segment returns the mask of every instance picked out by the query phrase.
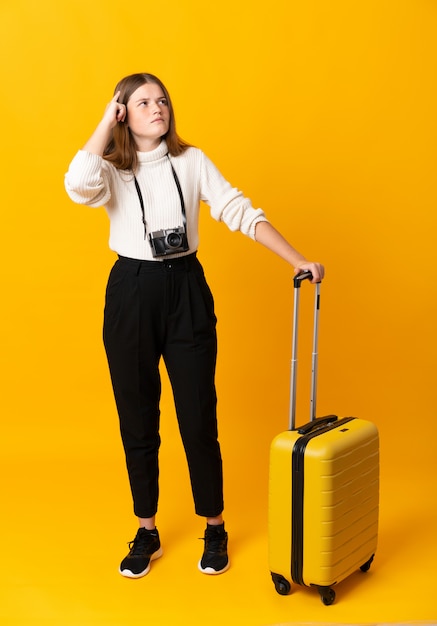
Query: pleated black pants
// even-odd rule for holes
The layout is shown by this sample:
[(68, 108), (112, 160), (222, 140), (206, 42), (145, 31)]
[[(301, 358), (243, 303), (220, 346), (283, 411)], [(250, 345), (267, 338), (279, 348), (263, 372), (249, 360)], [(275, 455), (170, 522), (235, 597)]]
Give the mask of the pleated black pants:
[(196, 514), (207, 517), (216, 517), (223, 511), (223, 489), (222, 462), (217, 433), (215, 375), (217, 350), (216, 321), (213, 298), (204, 276), (203, 269), (195, 253), (182, 258), (160, 261), (142, 261), (120, 257), (111, 270), (106, 293), (103, 336), (120, 423), (120, 427), (136, 516), (144, 518), (153, 517), (157, 512), (159, 489), (158, 478), (159, 474), (158, 455), (160, 443), (159, 427), (161, 383), (159, 369), (160, 358), (164, 359), (172, 387), (179, 427), (188, 463)]

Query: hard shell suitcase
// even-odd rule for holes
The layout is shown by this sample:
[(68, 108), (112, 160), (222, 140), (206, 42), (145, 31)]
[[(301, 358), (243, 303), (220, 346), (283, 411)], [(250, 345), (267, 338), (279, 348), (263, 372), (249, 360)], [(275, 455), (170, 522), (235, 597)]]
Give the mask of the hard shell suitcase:
[(379, 505), (379, 436), (376, 426), (369, 421), (352, 417), (340, 419), (333, 415), (315, 418), (318, 359), (317, 349), (320, 302), (320, 283), (316, 284), (315, 292), (310, 421), (301, 427), (295, 427), (297, 366), (298, 320), (300, 289), (303, 280), (312, 276), (308, 271), (294, 278), (294, 307), (289, 429), (275, 437), (270, 448), (268, 525), (269, 565), (276, 592), (286, 596), (291, 590), (291, 581), (300, 585), (317, 588), (325, 605), (333, 604), (336, 592), (331, 588), (357, 570), (367, 571), (372, 563), (377, 544)]

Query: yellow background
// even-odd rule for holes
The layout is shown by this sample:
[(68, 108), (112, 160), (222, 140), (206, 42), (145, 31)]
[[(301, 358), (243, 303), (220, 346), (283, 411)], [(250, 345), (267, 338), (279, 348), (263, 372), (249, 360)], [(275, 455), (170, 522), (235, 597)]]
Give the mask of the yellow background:
[[(2, 158), (1, 330), (2, 472), (1, 526), (2, 574), (0, 612), (4, 624), (128, 624), (142, 616), (160, 624), (222, 623), (267, 624), (287, 620), (351, 622), (431, 619), (437, 617), (433, 596), (436, 556), (436, 403), (435, 399), (436, 305), (436, 46), (437, 7), (433, 0), (313, 0), (255, 4), (247, 0), (210, 4), (196, 0), (169, 0), (165, 3), (68, 0), (15, 0), (0, 6)], [(108, 227), (104, 211), (75, 206), (64, 193), (63, 176), (72, 157), (93, 131), (119, 78), (137, 70), (156, 73), (171, 91), (180, 135), (206, 152), (229, 180), (265, 210), (272, 223), (308, 258), (325, 263), (327, 275), (322, 288), (318, 414), (356, 415), (376, 422), (381, 434), (381, 532), (379, 556), (365, 584), (345, 583), (342, 600), (328, 610), (306, 589), (284, 599), (275, 594), (267, 571), (266, 538), (268, 452), (272, 437), (287, 426), (292, 297), (291, 269), (266, 250), (212, 220), (205, 206), (202, 214), (200, 256), (215, 296), (219, 325), (218, 391), (221, 439), (225, 464), (226, 514), (235, 564), (226, 576), (211, 580), (195, 572), (203, 524), (194, 517), (188, 481), (165, 372), (163, 393), (161, 505), (159, 523), (169, 548), (146, 580), (130, 585), (115, 570), (135, 529), (101, 335), (104, 288), (114, 256), (107, 248)], [(298, 420), (307, 421), (309, 343), (304, 337), (312, 311), (312, 293), (304, 286)]]

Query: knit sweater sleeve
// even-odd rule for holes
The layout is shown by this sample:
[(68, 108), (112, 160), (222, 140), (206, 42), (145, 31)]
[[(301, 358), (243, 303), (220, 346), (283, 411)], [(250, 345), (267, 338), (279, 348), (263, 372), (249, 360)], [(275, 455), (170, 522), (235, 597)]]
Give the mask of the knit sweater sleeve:
[(82, 150), (80, 150), (73, 159), (65, 176), (65, 186), (67, 193), (74, 202), (93, 207), (99, 207), (103, 205), (110, 199), (111, 195), (109, 180), (109, 172), (106, 163), (103, 158), (98, 155)]
[(209, 205), (212, 217), (218, 221), (224, 222), (231, 231), (239, 231), (255, 240), (255, 228), (257, 223), (261, 221), (268, 221), (262, 209), (253, 209), (250, 199), (244, 196), (242, 192), (230, 184), (219, 171), (206, 155), (202, 153), (201, 184), (201, 200)]

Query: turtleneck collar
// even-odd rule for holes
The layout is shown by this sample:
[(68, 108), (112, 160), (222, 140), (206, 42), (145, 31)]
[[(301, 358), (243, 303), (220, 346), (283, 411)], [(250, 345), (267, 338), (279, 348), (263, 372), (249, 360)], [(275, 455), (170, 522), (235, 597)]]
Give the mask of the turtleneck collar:
[(139, 163), (148, 163), (156, 161), (166, 156), (168, 152), (168, 148), (165, 139), (162, 139), (160, 145), (155, 149), (150, 151), (144, 152), (137, 152), (138, 158)]

